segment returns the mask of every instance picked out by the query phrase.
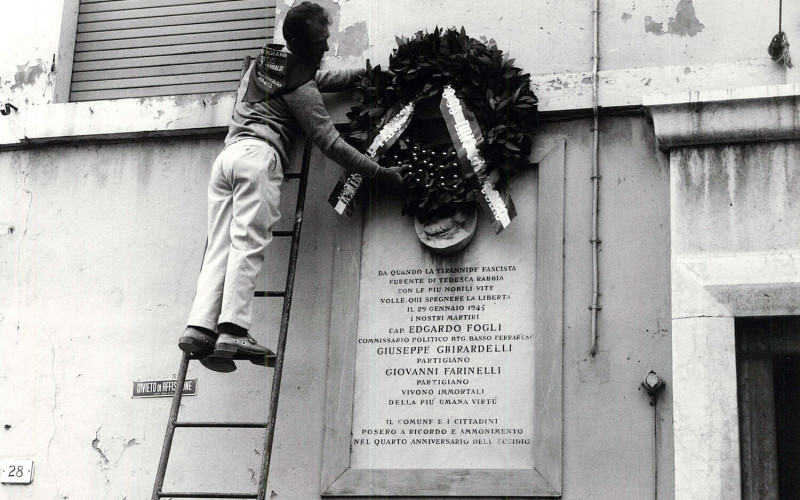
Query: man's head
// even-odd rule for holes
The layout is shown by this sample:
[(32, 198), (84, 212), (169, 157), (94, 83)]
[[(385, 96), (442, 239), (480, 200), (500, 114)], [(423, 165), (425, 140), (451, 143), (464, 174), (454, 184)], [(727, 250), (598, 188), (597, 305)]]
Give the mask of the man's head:
[(309, 1), (305, 1), (287, 11), (283, 26), (283, 35), (289, 49), (295, 54), (315, 64), (319, 64), (325, 52), (329, 49), (327, 41), (329, 37), (329, 27), (331, 19), (327, 11), (322, 7)]

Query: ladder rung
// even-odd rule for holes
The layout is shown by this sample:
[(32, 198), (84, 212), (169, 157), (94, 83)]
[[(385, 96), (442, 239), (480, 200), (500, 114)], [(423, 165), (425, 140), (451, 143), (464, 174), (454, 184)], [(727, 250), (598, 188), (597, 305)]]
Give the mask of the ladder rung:
[(293, 231), (273, 231), (272, 234), (277, 237), (292, 237), (294, 233)]
[[(264, 366), (274, 368), (276, 363), (277, 357), (276, 355), (267, 356), (251, 355), (239, 353), (236, 353), (231, 359), (235, 361), (249, 361), (254, 364), (260, 366)], [(204, 359), (205, 355), (192, 354), (188, 354), (189, 360), (191, 361)]]
[(251, 493), (220, 493), (198, 492), (194, 493), (188, 492), (158, 492), (158, 498), (166, 498), (170, 497), (175, 498), (199, 498), (222, 499), (257, 499), (259, 495)]
[(285, 291), (266, 291), (260, 290), (262, 291), (255, 291), (254, 296), (257, 297), (285, 297), (286, 293)]
[(289, 173), (284, 173), (284, 179), (299, 179), (301, 175), (301, 173), (299, 172), (287, 172)]
[(266, 428), (268, 424), (264, 422), (175, 422), (175, 427), (204, 428)]

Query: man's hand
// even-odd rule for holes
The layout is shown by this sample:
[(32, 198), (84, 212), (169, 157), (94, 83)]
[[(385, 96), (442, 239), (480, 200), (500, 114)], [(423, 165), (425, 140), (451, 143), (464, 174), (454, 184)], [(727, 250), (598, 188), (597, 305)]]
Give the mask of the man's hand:
[(376, 173), (375, 179), (390, 186), (396, 186), (398, 187), (404, 185), (404, 178), (407, 174), (410, 167), (404, 166), (405, 167), (396, 166), (394, 167), (381, 167)]

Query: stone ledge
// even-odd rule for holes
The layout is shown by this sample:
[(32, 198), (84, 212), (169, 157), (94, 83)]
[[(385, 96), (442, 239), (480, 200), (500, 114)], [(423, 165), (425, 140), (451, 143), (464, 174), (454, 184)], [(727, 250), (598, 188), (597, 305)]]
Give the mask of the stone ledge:
[[(0, 117), (0, 149), (26, 148), (38, 143), (204, 134), (215, 133), (226, 129), (235, 94), (221, 93), (61, 104), (32, 104), (27, 106), (15, 102), (21, 109), (13, 115)], [(721, 103), (732, 100), (800, 96), (800, 85), (754, 86), (785, 82), (786, 74), (765, 57), (761, 60), (693, 65), (609, 69), (599, 71), (599, 107), (606, 110), (639, 107), (643, 104), (663, 115), (668, 108), (691, 103)], [(592, 109), (592, 91), (591, 74), (586, 71), (565, 72), (554, 74), (531, 74), (531, 84), (539, 100), (539, 112), (556, 116), (584, 113)], [(335, 123), (346, 123), (345, 114), (352, 104), (352, 93), (345, 92), (325, 99)], [(695, 89), (721, 87), (753, 86), (726, 91), (689, 91)], [(674, 93), (651, 94), (660, 89), (670, 89)], [(671, 147), (665, 135), (664, 147)]]
[(800, 137), (800, 84), (703, 91), (693, 91), (674, 94), (660, 94), (648, 95), (643, 98), (643, 104), (652, 118), (659, 147), (665, 150), (676, 147), (695, 145), (795, 139)]
[[(21, 105), (18, 110), (7, 116), (0, 117), (0, 150), (24, 148), (39, 144), (67, 142), (203, 135), (226, 132), (235, 100), (235, 92), (155, 97), (37, 105)], [(326, 104), (335, 123), (347, 122), (345, 115), (350, 105), (342, 98), (345, 93), (325, 94)]]
[(52, 142), (145, 137), (220, 132), (225, 130), (234, 101), (234, 93), (216, 93), (181, 96), (143, 98), (22, 106), (5, 127), (0, 127), (0, 147), (11, 148)]

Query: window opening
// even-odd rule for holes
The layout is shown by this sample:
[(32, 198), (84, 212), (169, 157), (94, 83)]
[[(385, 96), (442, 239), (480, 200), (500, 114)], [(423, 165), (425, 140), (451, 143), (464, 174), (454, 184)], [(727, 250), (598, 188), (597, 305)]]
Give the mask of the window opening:
[(80, 0), (69, 101), (79, 101), (231, 91), (236, 89), (241, 73), (242, 60), (247, 56), (255, 56), (264, 44), (273, 39), (275, 20), (275, 0)]

